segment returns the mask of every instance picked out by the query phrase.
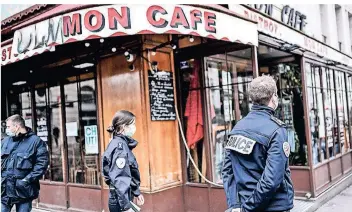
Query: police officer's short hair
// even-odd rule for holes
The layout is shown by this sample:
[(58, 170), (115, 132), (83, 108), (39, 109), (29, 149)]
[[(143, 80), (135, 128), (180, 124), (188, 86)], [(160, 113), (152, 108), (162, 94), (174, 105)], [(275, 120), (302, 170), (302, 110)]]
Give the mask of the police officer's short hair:
[(14, 115), (13, 115), (7, 118), (6, 120), (7, 121), (5, 122), (10, 121), (14, 124), (15, 124), (19, 125), (22, 128), (26, 127), (25, 126), (25, 122), (24, 120), (20, 115), (16, 114)]
[(250, 84), (249, 87), (249, 95), (253, 102), (262, 105), (268, 105), (270, 100), (274, 93), (278, 92), (277, 91), (276, 83), (274, 79), (270, 76), (264, 76), (266, 75), (255, 78)]

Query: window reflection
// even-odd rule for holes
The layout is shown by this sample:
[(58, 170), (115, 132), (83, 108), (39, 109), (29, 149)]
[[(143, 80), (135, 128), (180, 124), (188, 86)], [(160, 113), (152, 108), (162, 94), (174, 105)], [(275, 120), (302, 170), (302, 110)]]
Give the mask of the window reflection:
[[(307, 144), (305, 134), (304, 114), (302, 90), (301, 71), (299, 63), (294, 61), (285, 63), (273, 62), (268, 62), (264, 59), (260, 68), (260, 75), (270, 75), (276, 80), (279, 100), (279, 105), (274, 115), (285, 123), (288, 135), (287, 141), (290, 145), (290, 156), (289, 161), (290, 165), (307, 166), (308, 164)], [(280, 51), (276, 50), (277, 54), (281, 53)], [(313, 79), (309, 80), (313, 82)]]
[(253, 74), (251, 56), (251, 48), (247, 49), (230, 52), (224, 55), (215, 55), (205, 58), (206, 76), (206, 96), (208, 100), (208, 117), (211, 121), (211, 144), (214, 182), (222, 183), (221, 169), (224, 157), (224, 148), (228, 135), (238, 120), (242, 118), (250, 112), (251, 103), (247, 94), (249, 83), (253, 78)]
[[(183, 114), (184, 130), (188, 144), (190, 148), (192, 158), (200, 171), (205, 175), (206, 173), (206, 165), (204, 139), (204, 128), (203, 111), (204, 103), (203, 105), (202, 95), (203, 89), (201, 88), (202, 82), (201, 62), (197, 59), (192, 59), (180, 62), (180, 81), (182, 106)], [(199, 183), (204, 182), (198, 174), (193, 166), (190, 162), (188, 157), (187, 162), (187, 170), (188, 180), (191, 182), (195, 182)]]
[(61, 98), (60, 86), (56, 86), (54, 87), (50, 87), (48, 90), (49, 95), (48, 102), (50, 102), (48, 105), (48, 115), (49, 123), (48, 123), (51, 135), (48, 142), (49, 142), (51, 147), (51, 165), (50, 167), (52, 176), (51, 177), (52, 181), (58, 181), (63, 182), (63, 151), (64, 147), (63, 143), (62, 124)]
[(97, 135), (95, 138), (96, 145), (95, 146), (95, 152), (86, 152), (85, 135), (85, 127), (97, 127), (95, 89), (95, 83), (94, 79), (80, 81), (81, 78), (93, 77), (93, 75), (89, 74), (88, 75), (78, 76), (75, 82), (64, 85), (66, 100), (66, 126), (67, 136), (68, 152), (69, 176), (69, 181), (73, 183), (100, 185), (98, 165), (99, 161), (98, 154), (98, 148)]
[[(310, 113), (311, 136), (313, 148), (312, 149), (313, 162), (315, 165), (328, 159), (332, 159), (339, 154), (348, 152), (351, 147), (350, 142), (351, 132), (349, 126), (348, 102), (350, 102), (349, 98), (349, 79), (345, 80), (345, 75), (343, 72), (308, 63), (306, 63), (307, 93), (310, 111), (315, 111)], [(318, 83), (319, 80), (323, 83)]]

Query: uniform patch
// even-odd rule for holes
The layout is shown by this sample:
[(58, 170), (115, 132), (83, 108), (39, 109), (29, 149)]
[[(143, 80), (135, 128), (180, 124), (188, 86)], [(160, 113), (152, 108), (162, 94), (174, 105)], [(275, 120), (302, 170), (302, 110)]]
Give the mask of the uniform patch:
[(290, 151), (290, 146), (288, 142), (284, 142), (283, 145), (283, 149), (286, 156), (287, 157), (289, 157)]
[(124, 158), (119, 158), (116, 160), (116, 164), (119, 169), (120, 169), (124, 168), (126, 163), (126, 159)]
[(271, 116), (271, 120), (273, 121), (280, 126), (286, 125), (285, 124), (285, 123), (279, 119), (274, 116)]
[(229, 137), (229, 138), (225, 148), (228, 149), (233, 150), (242, 154), (249, 154), (251, 153), (256, 142), (255, 140), (248, 138), (244, 136), (238, 135), (233, 135)]
[(122, 143), (118, 143), (118, 150), (123, 150), (123, 144)]

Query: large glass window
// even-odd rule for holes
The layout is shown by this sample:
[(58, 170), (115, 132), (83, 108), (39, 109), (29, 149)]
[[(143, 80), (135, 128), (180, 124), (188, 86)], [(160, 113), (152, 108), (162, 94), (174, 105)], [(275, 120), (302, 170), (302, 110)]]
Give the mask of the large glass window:
[[(206, 160), (204, 136), (205, 132), (204, 119), (203, 120), (204, 115), (203, 112), (204, 108), (202, 82), (202, 71), (201, 61), (198, 59), (191, 59), (189, 60), (181, 61), (179, 65), (180, 69), (179, 74), (181, 93), (181, 101), (183, 113), (183, 120), (184, 130), (187, 142), (190, 149), (191, 155), (196, 165), (203, 175), (206, 175)], [(187, 154), (187, 173), (189, 182), (201, 183), (204, 182), (201, 178), (192, 164), (191, 165), (190, 159)]]
[(248, 114), (250, 107), (250, 101), (247, 92), (249, 83), (253, 78), (253, 74), (251, 56), (251, 49), (247, 49), (230, 52), (225, 55), (216, 55), (205, 58), (206, 78), (206, 96), (209, 100), (207, 113), (211, 123), (210, 134), (211, 132), (211, 146), (210, 146), (212, 157), (213, 174), (215, 182), (222, 183), (221, 169), (224, 157), (224, 146), (229, 133), (239, 119)]
[(293, 56), (292, 54), (275, 49), (261, 44), (258, 49), (258, 53), (259, 75), (270, 75), (275, 79), (277, 86), (279, 100), (279, 104), (275, 114), (276, 117), (285, 123), (288, 134), (287, 140), (290, 145), (290, 149), (289, 164), (296, 166), (307, 166), (308, 164), (307, 144), (305, 132), (304, 114), (304, 110), (302, 88), (302, 76), (301, 72), (300, 61)]
[(312, 143), (312, 149), (313, 153), (312, 156), (313, 160), (313, 164), (316, 164), (327, 159), (327, 145), (326, 138), (330, 139), (332, 135), (330, 132), (326, 137), (326, 127), (324, 117), (324, 113), (325, 103), (324, 99), (326, 99), (326, 90), (324, 90), (326, 81), (320, 79), (326, 78), (323, 74), (325, 70), (320, 67), (316, 66), (306, 63), (306, 68), (307, 94), (313, 98), (308, 98), (309, 121), (310, 125), (309, 127)]
[(348, 142), (347, 142), (349, 145), (349, 149), (352, 149), (352, 74), (346, 74), (347, 93), (347, 97), (348, 115), (348, 120), (349, 128), (348, 133), (349, 131), (349, 136), (347, 136)]
[[(78, 74), (75, 76), (58, 79), (59, 80), (33, 85), (29, 85), (15, 86), (7, 91), (10, 95), (6, 95), (6, 106), (7, 116), (19, 114), (25, 119), (26, 126), (34, 129), (39, 137), (48, 144), (49, 157), (50, 161), (48, 170), (43, 178), (49, 181), (64, 182), (64, 171), (68, 166), (68, 183), (75, 183), (95, 185), (100, 185), (100, 172), (98, 167), (99, 161), (99, 149), (97, 121), (96, 90), (94, 73), (86, 71), (85, 74)], [(33, 115), (32, 100), (35, 110)], [(32, 97), (31, 93), (35, 94)]]
[[(191, 149), (191, 155), (203, 175), (207, 174), (206, 160), (207, 156), (205, 150), (208, 144), (211, 152), (212, 174), (215, 182), (222, 183), (221, 171), (224, 155), (224, 145), (227, 140), (227, 136), (237, 121), (248, 113), (250, 109), (250, 101), (247, 92), (249, 83), (253, 77), (251, 48), (229, 52), (225, 54), (219, 54), (206, 57), (202, 59), (193, 59), (182, 61), (179, 63), (181, 98), (183, 113), (183, 119), (187, 142)], [(192, 182), (201, 183), (205, 182), (197, 173), (187, 157), (187, 167), (188, 181)], [(204, 136), (207, 131), (209, 136)], [(209, 138), (206, 142), (205, 138)]]
[(51, 161), (50, 165), (51, 175), (51, 180), (63, 182), (63, 168), (64, 148), (62, 128), (62, 122), (63, 124), (62, 116), (61, 97), (60, 86), (56, 85), (48, 88), (48, 99), (46, 119), (47, 123), (47, 129), (50, 129), (45, 133), (50, 133), (48, 140), (48, 144), (50, 144), (50, 153)]
[(69, 182), (76, 183), (98, 185), (100, 184), (99, 179), (100, 173), (98, 169), (99, 158), (98, 145), (97, 147), (98, 142), (92, 141), (97, 144), (93, 147), (90, 143), (90, 140), (86, 141), (86, 134), (91, 133), (90, 129), (93, 129), (96, 136), (92, 139), (98, 139), (97, 134), (96, 101), (95, 82), (93, 73), (70, 78), (69, 80), (74, 81), (64, 85), (65, 96), (66, 128), (66, 133), (68, 149)]
[(305, 65), (307, 89), (307, 94), (309, 106), (309, 116), (312, 146), (313, 164), (317, 164), (325, 160), (333, 158), (339, 154), (348, 152), (351, 148), (349, 140), (351, 135), (349, 124), (348, 104), (350, 101), (348, 92), (349, 84), (348, 86), (349, 80), (346, 81), (345, 73), (324, 66), (307, 63)]
[(338, 113), (337, 111), (338, 117), (338, 125), (337, 136), (340, 143), (341, 150), (342, 154), (347, 152), (349, 147), (347, 138), (349, 134), (348, 123), (348, 117), (347, 106), (346, 93), (345, 74), (342, 72), (336, 72), (335, 83), (336, 83), (337, 107)]

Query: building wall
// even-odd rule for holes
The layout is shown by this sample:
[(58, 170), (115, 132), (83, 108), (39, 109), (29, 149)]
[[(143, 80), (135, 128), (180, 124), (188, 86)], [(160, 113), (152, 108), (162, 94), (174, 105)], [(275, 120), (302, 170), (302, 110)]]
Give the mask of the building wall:
[[(304, 33), (319, 40), (319, 41), (324, 42), (323, 34), (326, 38), (326, 44), (338, 50), (339, 50), (339, 41), (342, 45), (341, 51), (344, 53), (352, 56), (352, 5), (323, 4), (289, 4), (290, 8), (293, 8), (306, 16), (306, 21), (307, 23), (304, 30)], [(281, 23), (281, 12), (285, 4), (274, 4), (273, 7), (272, 17), (280, 21)], [(254, 7), (254, 5), (250, 5), (248, 6)]]

